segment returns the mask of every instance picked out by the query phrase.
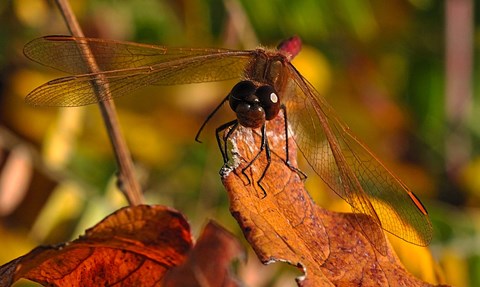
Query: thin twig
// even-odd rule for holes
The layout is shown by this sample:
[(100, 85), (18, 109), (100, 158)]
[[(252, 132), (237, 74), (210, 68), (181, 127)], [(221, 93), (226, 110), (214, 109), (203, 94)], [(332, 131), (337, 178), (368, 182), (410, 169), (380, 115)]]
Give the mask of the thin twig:
[[(109, 100), (107, 101), (99, 101), (100, 110), (105, 123), (116, 158), (119, 170), (118, 175), (119, 187), (126, 197), (130, 205), (138, 205), (144, 202), (140, 187), (136, 179), (133, 165), (130, 154), (120, 128), (116, 111), (113, 101)], [(56, 0), (57, 5), (67, 24), (68, 28), (73, 36), (80, 37), (84, 37), (83, 32), (67, 0)], [(90, 50), (87, 45), (79, 45), (84, 58), (92, 73), (101, 72)], [(111, 94), (107, 83), (100, 74), (97, 79), (93, 82), (97, 94)]]

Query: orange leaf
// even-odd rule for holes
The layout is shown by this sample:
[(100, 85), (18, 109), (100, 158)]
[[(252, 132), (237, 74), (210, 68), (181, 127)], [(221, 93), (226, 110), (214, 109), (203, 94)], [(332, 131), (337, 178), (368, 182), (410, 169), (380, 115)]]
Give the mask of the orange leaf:
[[(265, 169), (266, 163), (265, 151), (245, 172), (248, 178), (241, 172), (258, 152), (261, 138), (259, 131), (241, 127), (231, 135), (230, 142), (233, 146), (229, 162), (221, 171), (223, 182), (227, 189), (230, 202), (230, 210), (240, 225), (245, 236), (262, 262), (285, 261), (304, 270), (305, 277), (296, 279), (299, 286), (422, 286), (429, 285), (416, 278), (405, 270), (392, 249), (380, 227), (366, 215), (356, 215), (352, 213), (337, 213), (323, 209), (315, 204), (305, 189), (298, 173), (289, 168), (285, 163), (285, 137), (283, 117), (279, 116), (267, 123), (267, 137), (272, 154), (271, 163), (261, 183), (266, 193), (258, 186), (258, 181)], [(296, 148), (293, 138), (288, 138), (289, 157), (292, 164), (296, 166)], [(384, 242), (383, 246), (373, 246), (363, 233), (367, 232), (378, 242)]]
[[(47, 285), (66, 286), (161, 286), (161, 281), (167, 271), (174, 267), (182, 264), (185, 260), (190, 261), (187, 257), (192, 248), (192, 240), (188, 223), (181, 213), (167, 207), (142, 205), (124, 208), (112, 214), (91, 229), (87, 230), (85, 235), (74, 241), (54, 246), (38, 247), (27, 254), (0, 267), (0, 286), (9, 286), (18, 279), (25, 278)], [(212, 256), (207, 249), (202, 254), (213, 262), (220, 261), (226, 269), (223, 258), (219, 260), (217, 252)], [(218, 234), (222, 235), (227, 232), (218, 227), (214, 228), (209, 227), (206, 232), (210, 234)], [(226, 245), (235, 246), (234, 238), (221, 242)], [(229, 255), (235, 252), (234, 248), (229, 248)], [(217, 267), (216, 272), (224, 271)], [(205, 273), (213, 272), (206, 269)]]

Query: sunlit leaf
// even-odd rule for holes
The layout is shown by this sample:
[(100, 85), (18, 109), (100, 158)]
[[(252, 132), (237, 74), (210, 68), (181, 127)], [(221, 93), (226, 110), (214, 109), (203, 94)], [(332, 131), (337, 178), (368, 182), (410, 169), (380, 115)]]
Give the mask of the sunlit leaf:
[[(424, 286), (429, 285), (407, 272), (393, 251), (381, 228), (367, 216), (350, 213), (338, 213), (325, 210), (316, 205), (303, 187), (303, 183), (297, 172), (291, 170), (285, 163), (285, 138), (282, 118), (278, 117), (267, 124), (267, 134), (272, 154), (272, 161), (261, 183), (267, 194), (258, 186), (258, 181), (265, 169), (266, 159), (264, 152), (245, 172), (248, 178), (241, 172), (258, 152), (260, 141), (260, 133), (242, 128), (232, 134), (233, 149), (230, 162), (222, 171), (224, 184), (228, 191), (232, 213), (242, 228), (245, 236), (263, 263), (269, 263), (276, 261), (286, 262), (303, 269), (306, 277), (297, 279), (299, 286), (359, 286)], [(372, 238), (381, 238), (385, 246), (374, 246), (365, 235), (365, 231), (375, 233)], [(290, 161), (295, 164), (295, 142), (289, 138)], [(384, 255), (378, 250), (386, 250)]]

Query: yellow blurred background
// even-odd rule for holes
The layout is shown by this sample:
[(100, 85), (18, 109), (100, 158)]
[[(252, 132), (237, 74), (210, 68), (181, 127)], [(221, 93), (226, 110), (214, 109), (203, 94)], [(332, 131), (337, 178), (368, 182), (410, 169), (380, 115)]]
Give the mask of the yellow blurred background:
[[(419, 277), (433, 283), (442, 282), (457, 286), (480, 286), (480, 136), (478, 70), (478, 53), (480, 46), (480, 21), (475, 19), (472, 1), (395, 0), (391, 1), (344, 0), (332, 1), (306, 0), (302, 1), (244, 0), (165, 1), (159, 0), (125, 1), (78, 0), (71, 3), (87, 36), (169, 46), (253, 49), (260, 45), (274, 47), (283, 39), (297, 34), (303, 39), (304, 47), (293, 63), (327, 100), (350, 127), (421, 199), (429, 211), (434, 227), (434, 239), (428, 251), (401, 242), (397, 243), (399, 255), (407, 267)], [(69, 34), (54, 2), (41, 0), (12, 0), (0, 2), (0, 265), (10, 261), (40, 244), (58, 243), (78, 237), (83, 231), (127, 203), (115, 185), (115, 161), (97, 105), (71, 108), (35, 108), (24, 104), (24, 97), (36, 87), (63, 74), (29, 61), (22, 54), (23, 45), (34, 38), (51, 34)], [(115, 101), (123, 131), (135, 162), (138, 175), (148, 203), (172, 206), (187, 215), (195, 235), (211, 217), (244, 240), (240, 230), (229, 213), (226, 196), (218, 174), (223, 162), (214, 137), (214, 128), (234, 117), (233, 113), (225, 113), (215, 118), (202, 135), (202, 145), (194, 141), (195, 134), (207, 115), (229, 92), (235, 81), (163, 87), (148, 87)], [(280, 263), (260, 268), (253, 254), (241, 272), (243, 281), (250, 286), (291, 286), (297, 271)], [(336, 210), (347, 210), (341, 198), (327, 190), (300, 158), (301, 168), (308, 173), (307, 188), (320, 206)], [(438, 266), (432, 267), (431, 255)]]

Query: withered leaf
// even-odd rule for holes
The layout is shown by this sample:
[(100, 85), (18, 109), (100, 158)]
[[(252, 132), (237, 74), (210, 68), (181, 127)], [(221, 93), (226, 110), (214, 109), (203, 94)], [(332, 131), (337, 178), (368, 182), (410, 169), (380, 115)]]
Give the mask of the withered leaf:
[[(29, 253), (10, 262), (0, 267), (0, 286), (9, 286), (22, 277), (49, 286), (162, 286), (161, 281), (167, 271), (176, 266), (182, 265), (185, 261), (189, 262), (188, 255), (199, 251), (192, 251), (193, 244), (188, 223), (181, 213), (168, 207), (140, 205), (121, 209), (109, 216), (92, 228), (86, 231), (85, 235), (74, 241), (54, 246), (45, 246), (37, 247)], [(222, 268), (226, 269), (225, 257), (231, 258), (235, 250), (232, 246), (238, 243), (231, 237), (220, 242), (227, 246), (228, 254), (216, 252), (213, 256), (208, 253), (212, 250), (205, 250), (201, 253), (220, 268), (213, 270), (204, 270), (204, 273), (211, 277), (209, 272), (226, 273)], [(218, 226), (209, 224), (206, 229), (207, 234), (202, 235), (206, 242), (212, 237), (224, 235), (225, 231)]]
[[(261, 182), (265, 192), (258, 186), (258, 181), (265, 169), (266, 163), (265, 151), (245, 172), (248, 178), (241, 172), (255, 156), (259, 150), (261, 136), (259, 131), (241, 127), (231, 135), (229, 145), (233, 145), (229, 163), (225, 165), (221, 172), (223, 181), (229, 196), (231, 212), (240, 225), (246, 238), (252, 246), (260, 260), (265, 264), (277, 261), (287, 262), (304, 270), (305, 276), (297, 279), (298, 286), (431, 286), (407, 272), (392, 249), (380, 227), (367, 216), (356, 215), (352, 213), (339, 213), (326, 210), (316, 205), (308, 194), (298, 173), (285, 165), (285, 133), (282, 115), (267, 123), (267, 136), (272, 153), (271, 164)], [(294, 140), (291, 136), (288, 140), (290, 162), (296, 167), (296, 149)], [(363, 232), (375, 232), (374, 238), (380, 238), (385, 246), (373, 246)]]

